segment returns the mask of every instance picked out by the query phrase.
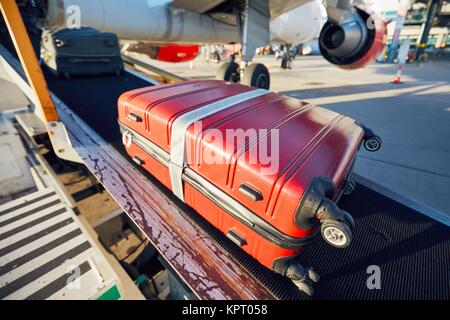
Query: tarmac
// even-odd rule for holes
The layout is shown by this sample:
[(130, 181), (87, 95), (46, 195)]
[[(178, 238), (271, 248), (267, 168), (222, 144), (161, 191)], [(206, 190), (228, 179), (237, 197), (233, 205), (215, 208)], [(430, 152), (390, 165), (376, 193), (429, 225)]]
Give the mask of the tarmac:
[[(273, 56), (256, 57), (255, 61), (265, 63), (271, 72), (271, 90), (319, 105), (350, 116), (370, 127), (383, 139), (382, 149), (375, 153), (370, 153), (362, 149), (358, 157), (355, 172), (410, 198), (450, 215), (450, 146), (450, 61), (429, 61), (418, 66), (414, 64), (407, 65), (402, 76), (403, 84), (391, 84), (397, 70), (397, 65), (387, 64), (373, 64), (363, 69), (348, 71), (339, 69), (331, 65), (319, 56), (303, 56), (296, 59), (292, 70), (282, 70)], [(219, 64), (214, 62), (207, 63), (198, 58), (194, 63), (194, 69), (190, 69), (190, 63), (173, 64), (151, 61), (152, 64), (184, 77), (196, 79), (213, 79)], [(7, 77), (0, 67), (0, 110), (26, 106), (27, 100), (16, 86), (3, 78)]]

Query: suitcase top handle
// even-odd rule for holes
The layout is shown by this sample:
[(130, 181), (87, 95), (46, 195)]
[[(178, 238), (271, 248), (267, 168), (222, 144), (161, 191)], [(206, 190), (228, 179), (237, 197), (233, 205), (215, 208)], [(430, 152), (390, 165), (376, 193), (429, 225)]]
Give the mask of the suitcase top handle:
[(186, 132), (191, 125), (195, 122), (240, 103), (268, 94), (270, 91), (263, 89), (257, 89), (235, 95), (215, 102), (193, 110), (182, 115), (174, 121), (171, 132), (170, 155), (169, 173), (173, 192), (177, 197), (184, 201), (182, 176), (185, 163), (185, 140)]

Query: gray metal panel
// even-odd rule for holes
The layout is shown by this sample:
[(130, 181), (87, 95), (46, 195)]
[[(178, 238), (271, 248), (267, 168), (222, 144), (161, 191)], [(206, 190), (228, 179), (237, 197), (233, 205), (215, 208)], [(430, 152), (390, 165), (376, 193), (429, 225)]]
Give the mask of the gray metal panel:
[(32, 190), (35, 186), (26, 158), (26, 153), (24, 148), (15, 128), (12, 126), (11, 122), (0, 115), (0, 173), (0, 204), (6, 201), (10, 200), (10, 196), (16, 195), (25, 191)]
[(38, 135), (46, 133), (47, 131), (46, 127), (44, 123), (35, 113), (31, 112), (22, 112), (24, 113), (20, 113), (16, 114), (16, 119), (21, 126), (26, 132), (30, 137), (34, 137)]
[[(204, 13), (222, 3), (226, 2), (226, 0), (198, 0), (194, 1), (190, 0), (174, 0), (172, 5), (178, 8), (182, 8), (186, 9), (200, 13)], [(273, 18), (304, 4), (313, 0), (265, 0), (269, 2), (271, 18)]]
[(175, 0), (171, 3), (174, 7), (181, 8), (197, 12), (198, 13), (204, 13), (219, 5), (220, 4), (225, 2), (227, 0), (194, 0), (196, 1), (188, 0)]
[(267, 0), (246, 0), (246, 5), (245, 9), (246, 15), (244, 21), (242, 39), (243, 50), (242, 51), (242, 60), (249, 63), (253, 58), (258, 47), (264, 46), (269, 44), (270, 34), (270, 28), (269, 24), (270, 18), (270, 9), (267, 3)]
[(274, 18), (295, 8), (305, 4), (305, 3), (313, 1), (314, 0), (270, 0), (270, 12), (271, 18)]
[(354, 181), (395, 201), (422, 214), (431, 218), (432, 219), (448, 226), (450, 226), (450, 216), (447, 214), (418, 201), (410, 198), (395, 191), (381, 185), (362, 176), (355, 173), (352, 173), (351, 177)]

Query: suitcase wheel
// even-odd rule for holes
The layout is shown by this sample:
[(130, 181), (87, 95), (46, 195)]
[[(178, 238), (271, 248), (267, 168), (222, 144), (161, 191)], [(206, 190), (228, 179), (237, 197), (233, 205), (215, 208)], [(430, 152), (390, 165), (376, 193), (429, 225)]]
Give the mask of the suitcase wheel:
[(342, 210), (342, 213), (346, 223), (350, 226), (350, 230), (353, 232), (355, 228), (356, 224), (354, 219), (351, 214), (344, 210)]
[(319, 282), (320, 278), (320, 275), (316, 272), (314, 271), (312, 267), (310, 267), (309, 269), (308, 267), (307, 274), (309, 278), (310, 279), (314, 282), (316, 283)]
[(312, 296), (314, 292), (314, 289), (311, 284), (310, 284), (306, 281), (301, 281), (293, 280), (293, 283), (297, 286), (299, 290), (303, 292), (309, 296)]
[(380, 137), (375, 135), (369, 138), (364, 141), (364, 146), (366, 150), (370, 152), (374, 152), (378, 151), (381, 147), (382, 143), (382, 141)]
[(340, 248), (344, 248), (350, 245), (352, 238), (352, 232), (350, 226), (346, 222), (329, 220), (323, 223), (321, 227), (321, 232), (322, 236), (326, 242), (335, 247)]
[(320, 276), (310, 267), (306, 267), (302, 266), (298, 260), (294, 257), (286, 258), (287, 257), (275, 260), (272, 270), (286, 277), (292, 281), (292, 283), (296, 285), (299, 290), (305, 293), (310, 296), (314, 293), (313, 284), (318, 282), (320, 280)]

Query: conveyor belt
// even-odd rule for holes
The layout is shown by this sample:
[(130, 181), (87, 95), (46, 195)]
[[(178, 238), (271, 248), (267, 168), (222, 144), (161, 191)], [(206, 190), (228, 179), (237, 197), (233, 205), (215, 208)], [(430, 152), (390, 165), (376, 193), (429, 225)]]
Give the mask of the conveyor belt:
[[(352, 213), (356, 220), (358, 226), (355, 233), (355, 240), (350, 248), (338, 250), (327, 245), (319, 238), (310, 244), (301, 259), (304, 264), (312, 266), (323, 276), (313, 298), (336, 299), (416, 299), (420, 298), (443, 299), (450, 297), (450, 235), (448, 227), (359, 184), (356, 192), (351, 196), (343, 198), (340, 204), (342, 208)], [(101, 77), (97, 79), (78, 79), (71, 81), (60, 80), (46, 72), (46, 77), (50, 88), (106, 140), (114, 145), (123, 153), (120, 136), (116, 122), (116, 101), (121, 92), (146, 85), (142, 80), (131, 77), (119, 80), (114, 77)], [(259, 278), (278, 298), (303, 298), (290, 283), (263, 268), (225, 238), (215, 231), (210, 231), (216, 240), (227, 250), (232, 250), (237, 258), (247, 265), (249, 271)], [(371, 264), (380, 266), (382, 274), (382, 290), (367, 290), (366, 281), (368, 277), (366, 270)], [(213, 229), (194, 214), (190, 216), (204, 228)]]
[[(414, 210), (359, 183), (356, 190), (352, 195), (343, 197), (339, 203), (340, 207), (352, 213), (357, 225), (353, 243), (347, 249), (335, 249), (327, 245), (320, 239), (316, 239), (308, 248), (301, 260), (306, 264), (314, 265), (321, 274), (322, 278), (313, 298), (320, 299), (381, 299), (385, 300), (398, 299), (437, 299), (450, 300), (450, 228)], [(379, 266), (381, 271), (381, 290), (369, 290), (365, 284), (369, 276), (366, 272), (368, 267), (373, 265)]]
[(111, 76), (102, 76), (94, 77), (74, 78), (69, 81), (55, 77), (44, 67), (44, 73), (50, 90), (58, 96), (62, 101), (71, 106), (76, 106), (74, 111), (90, 126), (96, 130), (106, 141), (113, 144), (117, 144), (121, 149), (121, 137), (119, 128), (117, 122), (118, 117), (117, 110), (117, 101), (119, 97), (123, 92), (150, 85), (147, 81), (141, 79), (129, 73), (125, 73), (121, 77)]
[[(340, 206), (354, 215), (357, 224), (354, 241), (350, 247), (345, 249), (336, 249), (326, 245), (322, 239), (318, 238), (309, 245), (300, 260), (306, 265), (313, 266), (323, 277), (316, 287), (314, 299), (437, 299), (448, 300), (450, 296), (450, 235), (448, 227), (371, 189), (359, 184), (353, 195), (341, 198)], [(80, 78), (69, 81), (58, 79), (46, 71), (46, 76), (50, 89), (107, 141), (112, 144), (126, 157), (121, 145), (121, 140), (117, 124), (117, 98), (122, 92), (149, 84), (131, 75), (118, 78), (114, 77)], [(228, 252), (278, 298), (289, 299), (304, 299), (305, 295), (300, 295), (291, 283), (264, 268), (232, 243), (204, 220), (181, 204), (175, 197), (171, 197), (195, 223), (203, 228), (214, 238), (221, 248)], [(366, 269), (372, 265), (380, 266), (381, 272), (381, 290), (369, 290), (366, 285), (367, 276)], [(163, 187), (148, 174), (144, 174), (167, 193)]]

